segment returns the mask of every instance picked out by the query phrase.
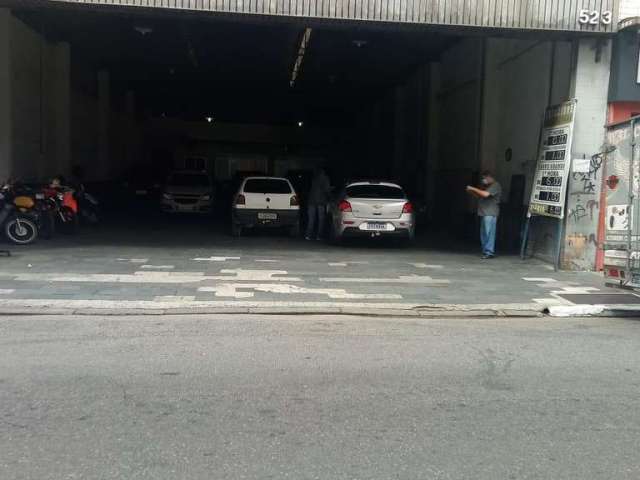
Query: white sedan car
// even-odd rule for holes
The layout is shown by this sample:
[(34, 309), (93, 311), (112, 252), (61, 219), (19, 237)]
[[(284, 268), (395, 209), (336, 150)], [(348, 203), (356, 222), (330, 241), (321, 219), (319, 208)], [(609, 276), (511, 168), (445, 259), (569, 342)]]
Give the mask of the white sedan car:
[(401, 186), (390, 182), (361, 181), (349, 183), (344, 187), (329, 207), (329, 213), (332, 223), (331, 227), (332, 240), (337, 241), (350, 236), (366, 236), (370, 237), (391, 236), (396, 236), (409, 240), (413, 240), (415, 233), (415, 218), (413, 206)]
[(276, 177), (249, 177), (244, 180), (235, 196), (232, 208), (232, 234), (239, 237), (245, 229), (259, 227), (287, 228), (293, 238), (299, 236), (300, 230), (299, 209), (300, 211), (298, 196), (288, 179)]

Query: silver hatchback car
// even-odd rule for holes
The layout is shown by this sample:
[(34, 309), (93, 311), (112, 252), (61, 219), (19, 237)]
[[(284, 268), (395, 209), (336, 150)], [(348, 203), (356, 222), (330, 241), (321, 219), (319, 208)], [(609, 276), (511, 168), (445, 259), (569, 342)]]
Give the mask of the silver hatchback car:
[(329, 206), (329, 213), (331, 220), (331, 232), (332, 240), (337, 241), (349, 236), (366, 236), (370, 237), (391, 236), (398, 236), (412, 241), (415, 235), (415, 221), (414, 208), (401, 186), (390, 182), (359, 181), (349, 183), (343, 188)]

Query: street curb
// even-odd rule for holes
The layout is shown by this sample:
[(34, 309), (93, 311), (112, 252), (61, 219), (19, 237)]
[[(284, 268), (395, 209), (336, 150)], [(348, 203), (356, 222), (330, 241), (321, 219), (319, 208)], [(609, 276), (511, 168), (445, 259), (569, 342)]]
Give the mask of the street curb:
[(489, 305), (483, 308), (477, 305), (435, 305), (404, 309), (390, 308), (381, 308), (377, 309), (350, 307), (237, 307), (149, 308), (53, 308), (45, 306), (28, 306), (0, 307), (0, 317), (15, 316), (146, 316), (173, 315), (233, 315), (244, 314), (267, 315), (341, 315), (379, 317), (412, 318), (499, 317), (538, 317), (543, 316), (545, 307), (534, 308), (530, 305), (524, 305), (520, 308), (510, 304), (507, 309), (497, 305)]

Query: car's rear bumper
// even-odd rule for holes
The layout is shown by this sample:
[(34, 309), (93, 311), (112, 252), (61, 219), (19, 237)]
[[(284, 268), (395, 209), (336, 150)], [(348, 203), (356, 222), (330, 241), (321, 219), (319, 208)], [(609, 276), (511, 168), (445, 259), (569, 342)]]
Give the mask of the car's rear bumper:
[[(398, 218), (392, 219), (368, 218), (358, 218), (348, 214), (342, 216), (336, 226), (338, 234), (344, 236), (412, 236), (415, 229), (415, 217), (411, 214), (404, 214)], [(383, 224), (385, 228), (379, 229), (369, 228), (371, 224)]]
[[(294, 226), (299, 223), (299, 210), (283, 210), (249, 209), (239, 209), (235, 208), (233, 211), (232, 220), (235, 224), (245, 227), (253, 227), (257, 226), (264, 227), (289, 227)], [(263, 214), (272, 215), (277, 215), (276, 219), (268, 218), (259, 218)]]
[(162, 211), (172, 213), (199, 213), (203, 214), (210, 213), (212, 212), (213, 201), (200, 201), (193, 203), (181, 203), (170, 200), (162, 200), (161, 207)]
[(356, 227), (347, 227), (342, 230), (341, 237), (388, 237), (413, 238), (413, 230), (410, 228), (402, 228), (396, 229), (392, 231), (382, 231), (362, 230)]

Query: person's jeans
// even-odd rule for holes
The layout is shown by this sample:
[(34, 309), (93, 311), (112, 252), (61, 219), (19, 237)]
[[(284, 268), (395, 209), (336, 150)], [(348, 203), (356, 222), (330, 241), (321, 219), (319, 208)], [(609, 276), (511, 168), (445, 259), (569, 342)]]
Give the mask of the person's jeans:
[(497, 221), (497, 217), (493, 216), (483, 216), (479, 218), (481, 222), (480, 229), (480, 237), (483, 254), (492, 256), (495, 255), (495, 245)]
[(326, 210), (325, 205), (309, 205), (307, 208), (307, 224), (306, 237), (313, 238), (317, 226), (316, 238), (321, 238), (323, 232), (325, 220), (325, 216)]

